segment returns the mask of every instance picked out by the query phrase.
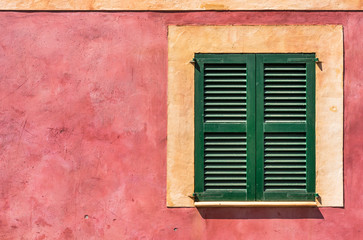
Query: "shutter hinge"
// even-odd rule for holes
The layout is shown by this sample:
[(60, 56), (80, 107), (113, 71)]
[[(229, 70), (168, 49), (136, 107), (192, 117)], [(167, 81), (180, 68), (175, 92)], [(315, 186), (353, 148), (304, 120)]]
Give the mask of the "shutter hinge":
[(317, 193), (315, 193), (314, 196), (316, 201), (318, 201), (321, 205), (321, 198), (319, 194)]
[(322, 62), (318, 59), (320, 58), (316, 58), (314, 59), (316, 63), (320, 63)]
[(194, 58), (189, 62), (192, 64), (196, 63), (196, 59)]
[(197, 198), (197, 194), (195, 193), (192, 194), (187, 196), (190, 198), (194, 200), (198, 199)]

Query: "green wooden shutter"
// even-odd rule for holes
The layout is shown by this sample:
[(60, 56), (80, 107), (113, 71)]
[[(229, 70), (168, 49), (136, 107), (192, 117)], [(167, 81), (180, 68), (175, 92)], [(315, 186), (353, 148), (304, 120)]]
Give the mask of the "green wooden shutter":
[(256, 58), (256, 146), (257, 150), (256, 167), (256, 200), (314, 200), (315, 186), (315, 67), (315, 54), (258, 54)]
[(315, 196), (315, 54), (195, 54), (195, 193), (196, 201), (232, 200), (237, 201), (313, 201)]
[(251, 54), (195, 54), (195, 159), (195, 196), (197, 201), (220, 200), (254, 200), (255, 196), (254, 162), (255, 148), (255, 121), (254, 117), (255, 107), (254, 93), (255, 89), (255, 56)]

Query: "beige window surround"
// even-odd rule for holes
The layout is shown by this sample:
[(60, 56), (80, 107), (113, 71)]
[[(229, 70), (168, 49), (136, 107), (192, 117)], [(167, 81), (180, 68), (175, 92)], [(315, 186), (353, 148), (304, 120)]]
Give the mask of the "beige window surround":
[(168, 33), (168, 114), (167, 145), (167, 207), (194, 207), (194, 201), (190, 197), (194, 191), (194, 67), (190, 62), (195, 53), (315, 53), (322, 63), (316, 70), (316, 191), (321, 196), (318, 206), (342, 207), (343, 203), (343, 33), (341, 25), (307, 25), (231, 26), (169, 26)]

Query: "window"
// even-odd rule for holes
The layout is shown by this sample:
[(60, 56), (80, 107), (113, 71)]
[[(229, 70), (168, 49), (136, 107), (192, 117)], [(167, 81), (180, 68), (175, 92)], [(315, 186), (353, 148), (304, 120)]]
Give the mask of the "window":
[(195, 185), (195, 191), (194, 196), (196, 201), (314, 201), (315, 195), (315, 54), (195, 54)]
[[(344, 207), (343, 168), (343, 78), (343, 29), (341, 25), (296, 25), (246, 26), (228, 25), (214, 26), (182, 25), (182, 26), (168, 26), (168, 65), (167, 118), (167, 170), (166, 203), (168, 207), (194, 207), (209, 206), (213, 204), (220, 206), (231, 206), (232, 202), (205, 201), (195, 202), (193, 198), (195, 174), (195, 109), (195, 75), (195, 64), (190, 63), (197, 53), (228, 53), (232, 54), (249, 53), (263, 54), (284, 53), (288, 54), (315, 53), (321, 62), (316, 64), (315, 71), (315, 136), (315, 161), (316, 165), (315, 178), (315, 188), (319, 196), (318, 202), (304, 201), (301, 205), (310, 205), (314, 204), (320, 207)], [(240, 201), (240, 206), (250, 206), (273, 205), (275, 201), (244, 201)], [(286, 205), (299, 205), (297, 201), (279, 202)]]

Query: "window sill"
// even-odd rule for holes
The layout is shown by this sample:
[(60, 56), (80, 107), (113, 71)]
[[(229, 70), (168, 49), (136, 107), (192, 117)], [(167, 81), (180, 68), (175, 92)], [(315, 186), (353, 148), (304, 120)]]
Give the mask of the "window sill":
[(317, 202), (302, 202), (304, 201), (298, 202), (242, 202), (234, 201), (236, 202), (229, 201), (231, 202), (226, 201), (228, 202), (195, 202), (194, 205), (196, 207), (317, 207)]

